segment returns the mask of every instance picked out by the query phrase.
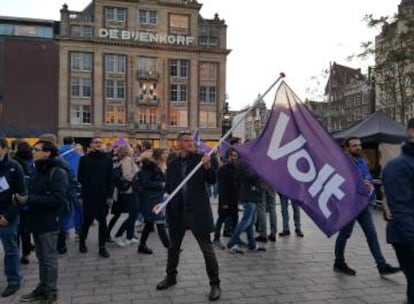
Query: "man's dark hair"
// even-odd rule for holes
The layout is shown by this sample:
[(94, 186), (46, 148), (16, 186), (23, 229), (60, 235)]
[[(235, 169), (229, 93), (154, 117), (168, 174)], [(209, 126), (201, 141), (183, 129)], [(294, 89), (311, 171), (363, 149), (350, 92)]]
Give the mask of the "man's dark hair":
[(231, 153), (237, 153), (237, 152), (234, 148), (230, 148), (226, 150), (225, 154), (225, 158), (228, 159)]
[(240, 144), (241, 140), (241, 138), (237, 137), (232, 137), (229, 142), (231, 146)]
[(50, 152), (50, 157), (57, 157), (59, 152), (58, 153), (58, 149), (55, 144), (49, 141), (45, 140), (38, 140), (40, 141), (36, 142), (34, 146), (41, 144), (42, 146), (42, 151), (46, 152)]
[(11, 149), (14, 151), (19, 143), (23, 141), (22, 139), (14, 139), (13, 141), (12, 139), (11, 145)]
[(67, 136), (63, 138), (63, 144), (66, 145), (70, 145), (75, 143), (75, 140), (73, 136)]
[(9, 146), (7, 140), (4, 138), (0, 138), (0, 147), (4, 149), (4, 148), (8, 148)]
[(25, 142), (27, 141), (22, 141), (17, 144), (16, 149), (15, 156), (25, 160), (31, 160), (32, 158), (32, 148), (29, 143)]
[(343, 145), (345, 146), (343, 147), (349, 147), (350, 141), (355, 140), (360, 140), (360, 138), (355, 136), (351, 136), (351, 137), (346, 138)]
[(412, 119), (409, 119), (407, 126), (407, 129), (414, 129), (414, 118), (410, 118)]
[(146, 140), (142, 142), (142, 148), (145, 152), (145, 150), (150, 150), (152, 147), (152, 143), (150, 141)]
[(191, 136), (193, 135), (189, 132), (187, 131), (183, 131), (179, 133), (177, 137), (178, 140), (182, 140), (180, 139), (184, 136)]

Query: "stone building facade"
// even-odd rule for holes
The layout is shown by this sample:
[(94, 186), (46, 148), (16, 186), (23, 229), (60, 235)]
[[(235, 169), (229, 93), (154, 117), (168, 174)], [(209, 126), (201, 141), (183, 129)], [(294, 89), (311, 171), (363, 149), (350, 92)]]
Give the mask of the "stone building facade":
[(165, 146), (173, 144), (179, 131), (199, 128), (203, 141), (215, 141), (221, 137), (221, 114), (225, 99), (226, 59), (229, 52), (226, 45), (226, 23), (216, 15), (213, 19), (203, 19), (200, 14), (201, 5), (197, 1), (167, 0), (154, 1), (122, 0), (95, 0), (81, 12), (71, 11), (65, 4), (61, 10), (60, 33), (58, 38), (60, 51), (59, 78), (59, 137), (70, 135), (80, 138), (87, 138), (98, 134), (105, 138), (127, 137), (132, 142), (148, 139), (153, 141), (154, 146)]

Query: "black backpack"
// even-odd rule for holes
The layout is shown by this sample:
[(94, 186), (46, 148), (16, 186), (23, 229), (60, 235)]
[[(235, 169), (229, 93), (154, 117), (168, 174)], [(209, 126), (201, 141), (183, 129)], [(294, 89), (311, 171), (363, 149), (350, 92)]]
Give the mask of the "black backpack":
[(73, 173), (67, 168), (59, 166), (56, 166), (51, 169), (49, 177), (50, 177), (50, 182), (52, 182), (53, 176), (54, 173), (57, 168), (59, 168), (63, 169), (66, 173), (66, 174), (68, 181), (68, 185), (66, 189), (65, 194), (64, 202), (65, 202), (61, 208), (60, 213), (63, 217), (64, 216), (71, 214), (73, 207), (74, 202), (79, 198), (80, 192), (80, 186)]

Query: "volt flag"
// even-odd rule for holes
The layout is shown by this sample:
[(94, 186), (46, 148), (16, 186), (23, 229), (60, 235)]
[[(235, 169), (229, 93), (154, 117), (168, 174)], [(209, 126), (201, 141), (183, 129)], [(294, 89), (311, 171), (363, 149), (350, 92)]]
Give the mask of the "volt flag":
[(201, 141), (198, 128), (196, 129), (193, 134), (192, 137), (194, 143), (199, 147), (200, 151), (201, 151), (205, 153), (209, 153), (211, 150), (211, 149), (208, 145)]
[(368, 204), (368, 191), (363, 182), (362, 176), (353, 162), (314, 117), (307, 108), (284, 81), (279, 87), (277, 91), (271, 114), (263, 131), (258, 138), (243, 145), (235, 147), (239, 154), (257, 174), (278, 192), (292, 199), (297, 200), (301, 207), (327, 236), (331, 236), (356, 217)]

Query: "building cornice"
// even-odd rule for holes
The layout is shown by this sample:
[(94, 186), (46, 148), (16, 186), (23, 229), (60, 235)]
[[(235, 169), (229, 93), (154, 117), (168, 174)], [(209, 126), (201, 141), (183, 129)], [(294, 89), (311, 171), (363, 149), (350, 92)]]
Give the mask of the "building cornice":
[[(168, 2), (160, 0), (156, 1), (156, 4), (160, 6), (171, 7), (181, 8), (190, 9), (200, 10), (202, 6), (202, 4), (201, 4), (196, 1), (189, 1), (177, 3)], [(136, 0), (113, 0), (111, 1), (117, 2), (136, 3), (148, 4), (149, 2), (148, 1)]]
[(60, 42), (67, 42), (86, 43), (98, 45), (105, 45), (127, 47), (133, 47), (138, 48), (153, 49), (167, 51), (175, 51), (193, 53), (200, 53), (217, 54), (228, 55), (232, 50), (226, 49), (207, 49), (201, 48), (197, 46), (186, 46), (166, 44), (152, 43), (147, 43), (127, 41), (117, 40), (109, 40), (96, 38), (92, 39), (87, 39), (68, 37), (56, 37), (56, 40)]

